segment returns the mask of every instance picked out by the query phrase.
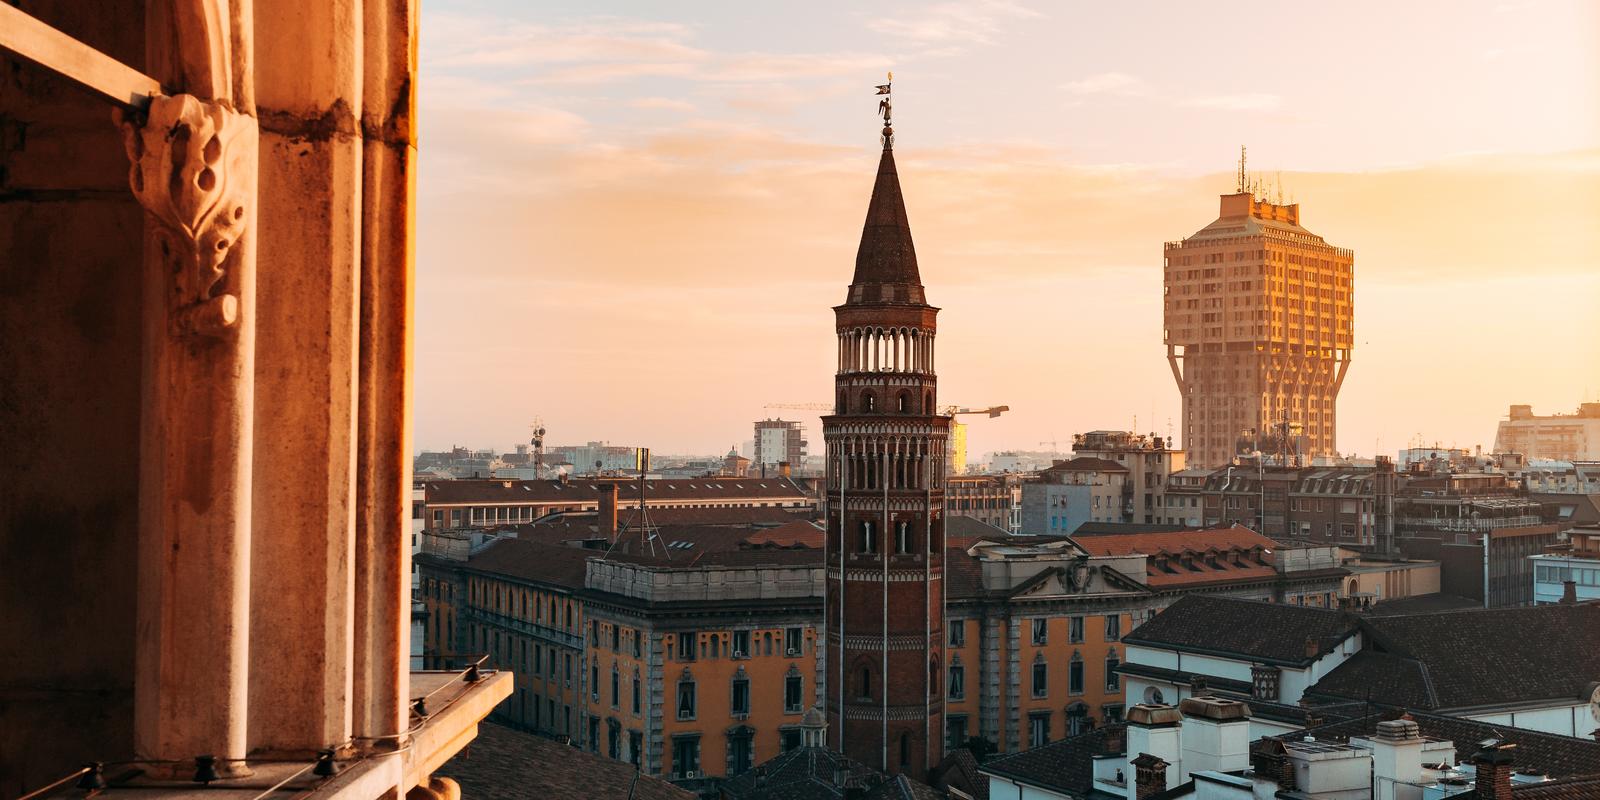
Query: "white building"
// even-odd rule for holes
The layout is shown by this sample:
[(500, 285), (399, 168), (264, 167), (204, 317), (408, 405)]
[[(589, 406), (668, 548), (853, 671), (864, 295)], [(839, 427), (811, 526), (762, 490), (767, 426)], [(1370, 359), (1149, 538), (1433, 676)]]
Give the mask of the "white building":
[(1600, 529), (1576, 529), (1571, 532), (1568, 549), (1529, 556), (1534, 564), (1534, 604), (1560, 603), (1566, 595), (1568, 581), (1572, 584), (1573, 596), (1567, 599), (1579, 602), (1600, 600)]
[(1501, 453), (1519, 453), (1529, 459), (1549, 459), (1567, 461), (1583, 460), (1588, 461), (1600, 460), (1600, 402), (1581, 403), (1575, 414), (1534, 415), (1531, 405), (1513, 405), (1509, 407), (1507, 418), (1499, 422), (1494, 451)]

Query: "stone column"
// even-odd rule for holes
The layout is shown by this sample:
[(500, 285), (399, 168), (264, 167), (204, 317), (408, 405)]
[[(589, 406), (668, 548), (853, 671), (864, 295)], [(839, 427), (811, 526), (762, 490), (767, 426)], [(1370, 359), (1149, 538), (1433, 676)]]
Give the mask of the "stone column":
[(221, 774), (245, 774), (248, 642), (255, 305), (254, 232), (256, 213), (257, 129), (255, 120), (222, 104), (182, 95), (155, 98), (142, 125), (124, 122), (134, 193), (148, 213), (144, 281), (144, 325), (135, 719), (135, 752), (139, 759), (179, 761), (207, 753), (219, 757)]

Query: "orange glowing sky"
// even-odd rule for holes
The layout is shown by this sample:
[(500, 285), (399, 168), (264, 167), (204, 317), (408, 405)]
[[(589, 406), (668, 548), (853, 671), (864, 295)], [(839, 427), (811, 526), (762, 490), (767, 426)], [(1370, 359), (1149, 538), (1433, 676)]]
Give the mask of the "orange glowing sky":
[(1263, 5), (964, 2), (940, 3), (505, 3), (428, 3), (422, 29), (422, 136), (418, 223), (415, 446), (510, 447), (541, 416), (555, 445), (602, 439), (673, 453), (715, 453), (750, 437), (753, 419), (778, 414), (808, 420), (815, 453), (822, 431), (811, 412), (764, 412), (764, 403), (827, 401), (835, 354), (830, 307), (843, 300), (877, 159), (874, 83), (895, 70), (897, 157), (929, 302), (940, 306), (940, 400), (967, 405), (1009, 403), (1012, 413), (969, 428), (973, 456), (1110, 427), (1166, 433), (1180, 407), (1161, 344), (1161, 243), (1194, 233), (1216, 216), (1218, 194), (1231, 190), (1238, 145), (1250, 146), (1250, 165), (1300, 203), (1305, 226), (1356, 254), (1356, 351), (1339, 403), (1339, 449), (1370, 456), (1416, 442), (1488, 446), (1508, 403), (1533, 403), (1537, 412), (1568, 411), (1600, 394), (1600, 8), (1592, 2), (1369, 2)]

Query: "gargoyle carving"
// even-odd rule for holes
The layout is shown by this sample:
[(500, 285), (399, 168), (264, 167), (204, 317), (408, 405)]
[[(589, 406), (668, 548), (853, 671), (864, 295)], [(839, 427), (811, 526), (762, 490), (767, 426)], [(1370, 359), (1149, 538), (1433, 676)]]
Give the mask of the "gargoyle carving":
[(175, 333), (221, 337), (237, 330), (240, 313), (239, 283), (226, 268), (231, 251), (246, 232), (256, 194), (258, 129), (256, 121), (222, 104), (204, 101), (189, 95), (154, 97), (143, 125), (119, 114), (131, 165), (130, 182), (133, 193), (158, 224), (158, 237), (172, 282)]

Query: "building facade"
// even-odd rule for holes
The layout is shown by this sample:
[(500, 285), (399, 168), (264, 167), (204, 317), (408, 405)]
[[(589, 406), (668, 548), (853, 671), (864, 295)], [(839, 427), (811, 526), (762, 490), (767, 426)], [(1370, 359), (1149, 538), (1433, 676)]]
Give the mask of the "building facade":
[[(426, 530), (477, 528), (530, 522), (556, 512), (591, 512), (600, 510), (604, 487), (615, 487), (617, 502), (625, 509), (638, 507), (641, 494), (640, 480), (565, 478), (558, 480), (439, 480), (423, 482), (422, 523)], [(643, 481), (643, 498), (646, 509), (766, 508), (811, 509), (816, 505), (810, 481), (780, 476), (762, 478), (713, 476), (708, 478), (654, 479)]]
[(946, 479), (945, 491), (947, 515), (972, 518), (1014, 534), (1018, 529), (1022, 484), (1018, 475), (955, 475)]
[(934, 360), (937, 309), (926, 303), (893, 156), (893, 130), (884, 126), (883, 149), (846, 302), (834, 308), (838, 351), (834, 414), (823, 418), (827, 456), (825, 513), (827, 518), (826, 661), (832, 671), (825, 680), (828, 746), (881, 771), (922, 779), (943, 760), (943, 703), (939, 686), (944, 667), (944, 487), (950, 418), (937, 414)]
[(1244, 189), (1242, 177), (1238, 193), (1221, 196), (1219, 218), (1187, 239), (1164, 245), (1164, 339), (1172, 372), (1182, 395), (1183, 441), (1191, 465), (1212, 467), (1226, 465), (1239, 451), (1284, 451), (1307, 458), (1336, 455), (1336, 402), (1353, 347), (1353, 251), (1333, 246), (1300, 225), (1299, 206), (1265, 202)]
[(1136, 434), (1130, 431), (1106, 431), (1102, 430), (1073, 435), (1074, 456), (1102, 459), (1120, 464), (1128, 469), (1127, 487), (1130, 493), (1130, 506), (1126, 509), (1124, 522), (1151, 524), (1171, 523), (1165, 492), (1169, 476), (1184, 469), (1186, 465), (1185, 451), (1171, 447), (1172, 443), (1160, 436)]
[(1563, 545), (1529, 557), (1534, 566), (1533, 602), (1540, 605), (1567, 601), (1584, 602), (1600, 600), (1600, 527), (1576, 529), (1570, 532), (1568, 542)]
[(1581, 403), (1574, 414), (1534, 415), (1531, 405), (1511, 405), (1506, 419), (1499, 422), (1495, 445), (1495, 453), (1518, 453), (1526, 458), (1561, 461), (1600, 461), (1600, 402)]
[(486, 666), (515, 673), (515, 689), (491, 716), (503, 724), (566, 741), (583, 750), (633, 764), (643, 772), (700, 791), (712, 791), (719, 781), (800, 745), (800, 719), (820, 702), (822, 669), (819, 634), (822, 588), (820, 549), (739, 547), (701, 552), (709, 536), (671, 557), (614, 551), (568, 542), (498, 537), (472, 551), (448, 548), (454, 533), (429, 535), (429, 552), (421, 557), (422, 596), (428, 610), (426, 657), (432, 667), (450, 667), (487, 655)]
[(803, 466), (807, 452), (808, 443), (805, 438), (805, 430), (801, 422), (777, 419), (758, 420), (754, 424), (754, 449), (750, 469), (761, 475), (777, 475), (779, 464), (786, 464), (795, 469)]
[(1069, 535), (1085, 522), (1127, 523), (1132, 501), (1128, 467), (1102, 458), (1080, 457), (1058, 463), (1038, 473), (1037, 477), (1025, 483), (1022, 488), (1021, 531), (1031, 534)]

